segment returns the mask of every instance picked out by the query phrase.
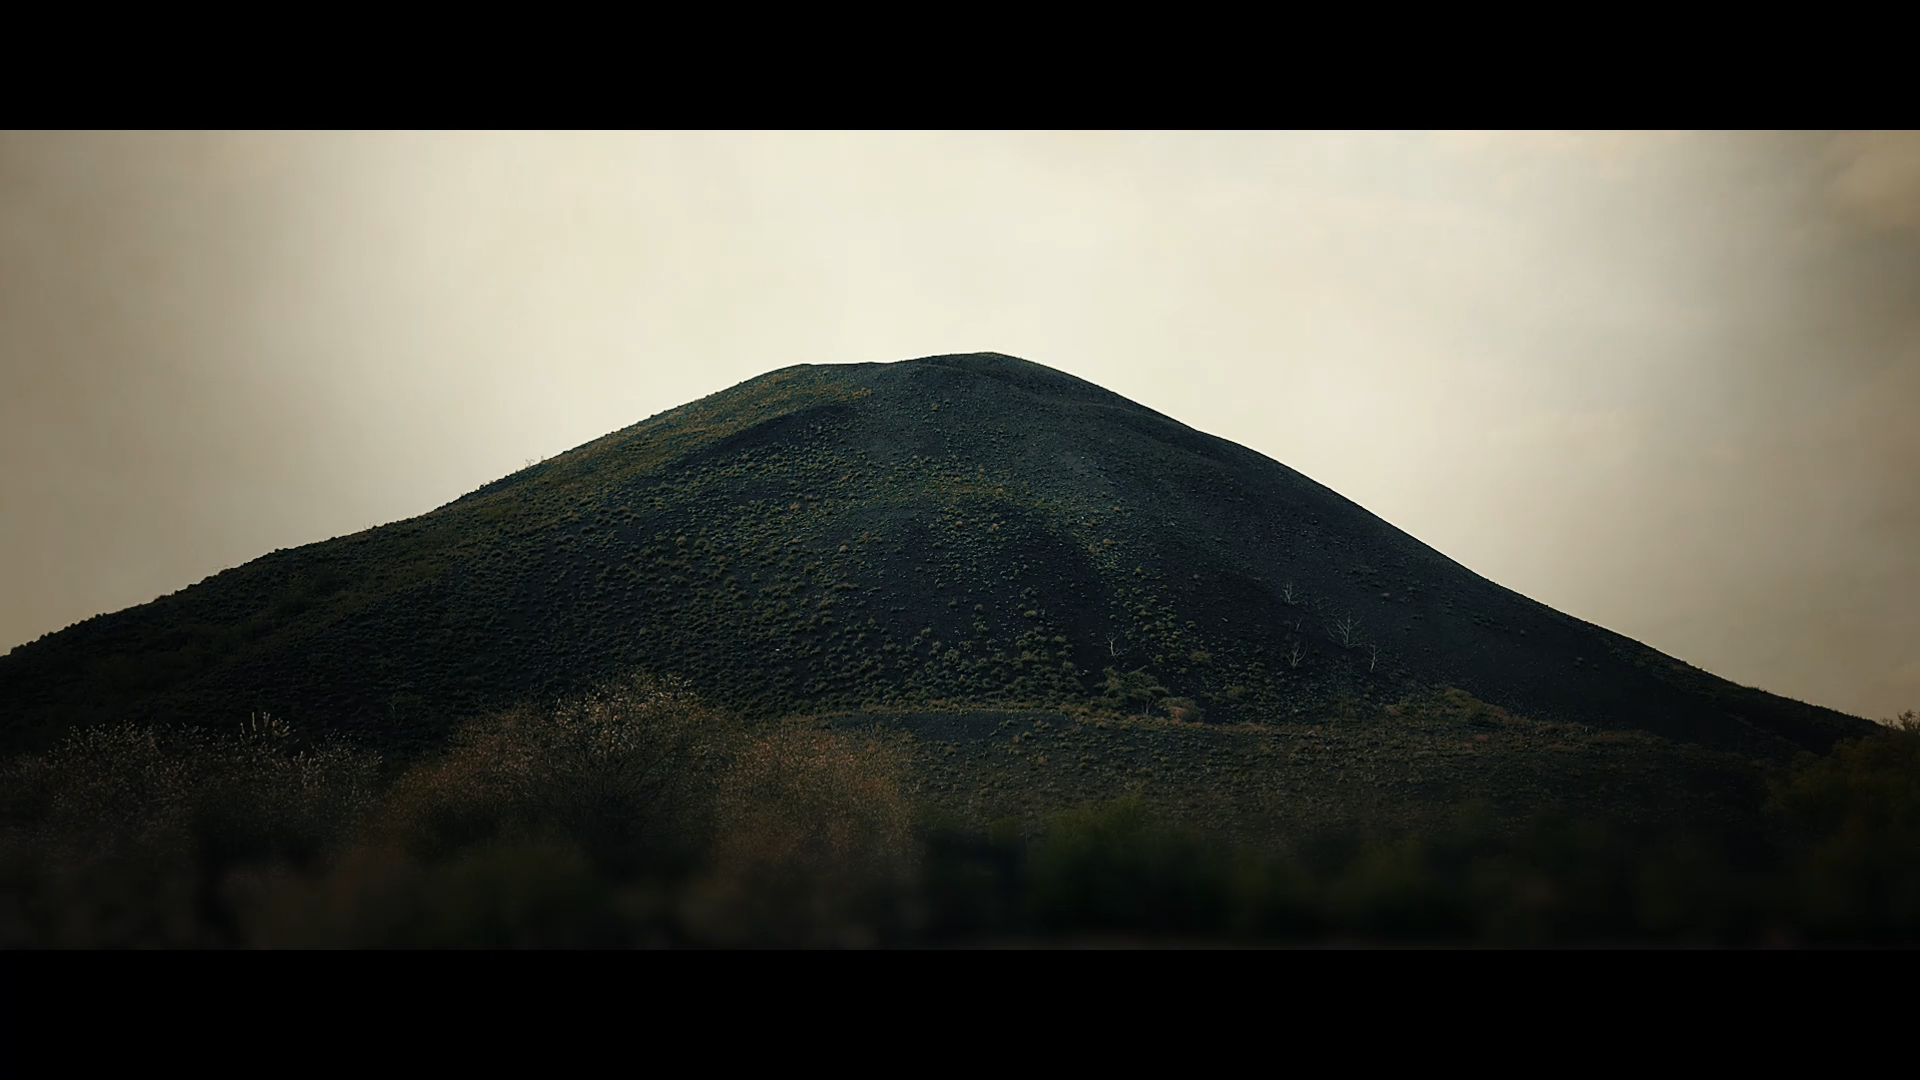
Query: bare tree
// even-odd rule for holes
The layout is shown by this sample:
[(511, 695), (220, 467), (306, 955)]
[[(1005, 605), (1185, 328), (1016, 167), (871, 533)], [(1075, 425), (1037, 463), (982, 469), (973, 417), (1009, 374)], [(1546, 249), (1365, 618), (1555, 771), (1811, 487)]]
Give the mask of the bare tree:
[(1363, 637), (1361, 620), (1349, 614), (1333, 622), (1329, 628), (1330, 637), (1344, 649), (1351, 649), (1362, 644)]
[(1286, 657), (1290, 669), (1297, 669), (1304, 659), (1305, 654), (1303, 646), (1296, 641), (1290, 647)]
[(1130, 651), (1129, 647), (1123, 644), (1116, 644), (1120, 636), (1116, 634), (1111, 634), (1107, 636), (1106, 642), (1111, 657), (1123, 657)]
[(1282, 585), (1280, 593), (1283, 602), (1289, 606), (1296, 606), (1300, 600), (1300, 595), (1296, 590), (1293, 582), (1289, 580)]
[(1369, 671), (1372, 672), (1376, 669), (1378, 661), (1379, 649), (1377, 644), (1369, 644), (1367, 647), (1369, 651)]

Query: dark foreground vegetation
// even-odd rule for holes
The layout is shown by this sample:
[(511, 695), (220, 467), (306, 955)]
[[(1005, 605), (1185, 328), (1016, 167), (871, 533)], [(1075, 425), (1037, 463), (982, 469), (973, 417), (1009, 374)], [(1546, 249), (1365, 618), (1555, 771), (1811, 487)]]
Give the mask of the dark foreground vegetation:
[(1424, 827), (1372, 832), (1330, 828), (1263, 843), (1188, 824), (1156, 805), (1152, 790), (1029, 819), (968, 821), (919, 798), (912, 764), (896, 743), (813, 721), (742, 724), (671, 686), (635, 681), (544, 709), (513, 709), (468, 726), (446, 751), (399, 766), (343, 743), (309, 740), (266, 717), (229, 736), (131, 726), (82, 730), (56, 750), (9, 761), (0, 788), (0, 943), (8, 947), (659, 947), (1128, 944), (1781, 945), (1890, 945), (1920, 942), (1920, 725), (1912, 716), (1771, 775), (1766, 810), (1744, 827), (1610, 824), (1603, 818), (1514, 820), (1475, 803), (1435, 808)]

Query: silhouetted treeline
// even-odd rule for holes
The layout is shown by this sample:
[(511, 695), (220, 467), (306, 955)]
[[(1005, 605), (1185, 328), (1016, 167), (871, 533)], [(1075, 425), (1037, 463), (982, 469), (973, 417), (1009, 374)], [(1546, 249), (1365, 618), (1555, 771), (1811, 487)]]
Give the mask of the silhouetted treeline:
[(1745, 828), (1711, 833), (1542, 818), (1516, 826), (1478, 805), (1438, 809), (1430, 829), (1394, 835), (1331, 831), (1272, 844), (1237, 842), (1183, 825), (1140, 795), (1031, 822), (943, 822), (915, 803), (908, 765), (899, 746), (806, 723), (743, 725), (667, 685), (635, 681), (547, 710), (517, 709), (471, 725), (446, 752), (399, 768), (343, 743), (310, 743), (268, 718), (233, 736), (129, 727), (79, 732), (57, 751), (7, 762), (0, 789), (0, 945), (22, 947), (807, 947), (1165, 942), (1551, 945), (1884, 945), (1920, 943), (1920, 727), (1913, 715), (1772, 778), (1770, 804)]

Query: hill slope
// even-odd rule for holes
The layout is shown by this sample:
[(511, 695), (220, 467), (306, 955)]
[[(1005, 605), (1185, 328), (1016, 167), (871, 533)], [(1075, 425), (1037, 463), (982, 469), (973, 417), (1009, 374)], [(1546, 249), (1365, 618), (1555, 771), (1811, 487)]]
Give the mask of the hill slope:
[(878, 364), (788, 367), (645, 421), (498, 481), (424, 516), (262, 558), (140, 607), (91, 619), (0, 657), (0, 735), (9, 747), (36, 745), (75, 724), (124, 719), (228, 723), (260, 710), (392, 748), (431, 746), (456, 719), (496, 704), (561, 694), (632, 668), (685, 677), (702, 695), (750, 714), (1100, 708), (1226, 723), (1318, 723), (1331, 712), (1450, 686), (1530, 717), (1629, 730), (1773, 761), (1871, 728), (1868, 721), (1736, 686), (1486, 581), (1300, 473), (1055, 370), (995, 353)]

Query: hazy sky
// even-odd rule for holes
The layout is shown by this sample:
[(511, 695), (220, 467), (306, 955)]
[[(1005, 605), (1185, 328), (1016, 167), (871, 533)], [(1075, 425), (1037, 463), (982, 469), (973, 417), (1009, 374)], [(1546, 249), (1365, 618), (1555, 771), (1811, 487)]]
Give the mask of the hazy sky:
[(0, 134), (0, 648), (175, 590), (262, 554), (425, 512), (526, 463), (774, 368), (992, 349), (1058, 367), (1298, 468), (1491, 579), (1740, 682), (1878, 718), (1920, 705), (1920, 138), (1912, 133), (22, 134)]

